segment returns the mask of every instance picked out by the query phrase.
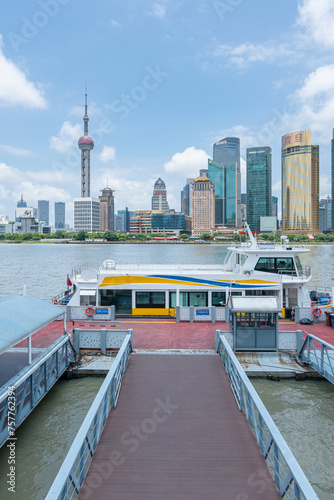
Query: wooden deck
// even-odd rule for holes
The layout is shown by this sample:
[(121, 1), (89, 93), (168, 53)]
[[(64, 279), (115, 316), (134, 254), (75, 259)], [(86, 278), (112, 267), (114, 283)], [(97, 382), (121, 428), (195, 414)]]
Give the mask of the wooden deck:
[(124, 378), (117, 407), (111, 411), (78, 498), (84, 500), (90, 498), (94, 500), (112, 498), (116, 500), (205, 499), (244, 500), (273, 500), (281, 498), (244, 414), (238, 410), (226, 373), (218, 355), (178, 355), (132, 354)]

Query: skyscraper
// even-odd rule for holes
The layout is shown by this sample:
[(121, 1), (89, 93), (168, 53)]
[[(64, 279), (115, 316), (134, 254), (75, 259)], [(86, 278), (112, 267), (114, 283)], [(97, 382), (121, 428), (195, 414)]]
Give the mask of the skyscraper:
[(311, 145), (311, 131), (299, 131), (282, 136), (282, 230), (286, 232), (308, 232), (315, 233), (319, 232), (319, 146)]
[(224, 180), (225, 174), (225, 167), (221, 164), (210, 159), (208, 161), (208, 178), (214, 183), (215, 191), (215, 225), (224, 225), (225, 219), (225, 184)]
[(152, 199), (152, 210), (158, 210), (169, 211), (169, 206), (167, 200), (167, 192), (166, 187), (164, 181), (160, 178), (155, 182), (154, 187)]
[(194, 178), (189, 178), (186, 180), (186, 184), (181, 192), (181, 211), (184, 215), (191, 216), (192, 214), (192, 185), (195, 180)]
[(278, 217), (278, 197), (274, 196), (272, 196), (272, 208), (271, 215), (276, 217), (276, 220)]
[(246, 153), (247, 191), (247, 221), (252, 231), (259, 231), (260, 227), (260, 218), (271, 216), (272, 210), (272, 152), (270, 147), (254, 147), (246, 149)]
[(27, 202), (23, 200), (23, 194), (21, 194), (21, 198), (17, 203), (17, 208), (23, 208), (27, 207)]
[(54, 206), (55, 220), (55, 228), (56, 230), (65, 229), (65, 203), (63, 202), (55, 202)]
[(215, 227), (215, 190), (213, 182), (206, 177), (198, 177), (192, 185), (192, 236), (198, 236), (203, 233), (208, 233), (213, 234)]
[(84, 134), (78, 141), (78, 146), (81, 151), (81, 197), (90, 197), (90, 152), (94, 147), (94, 142), (92, 138), (88, 136), (88, 124), (89, 118), (87, 112), (87, 86), (86, 84), (85, 99), (85, 114), (83, 118), (84, 124)]
[(334, 231), (334, 128), (332, 134), (331, 147), (331, 198), (332, 202), (331, 209), (331, 226)]
[(100, 231), (114, 230), (114, 201), (113, 190), (107, 187), (102, 190), (102, 196), (99, 197), (100, 205)]
[[(240, 227), (241, 225), (241, 185), (240, 162), (240, 139), (233, 137), (227, 137), (214, 144), (213, 149), (213, 161), (224, 166), (224, 183), (225, 183), (223, 196), (224, 200), (224, 225), (232, 225)], [(231, 224), (232, 219), (236, 220), (234, 224)], [(232, 176), (232, 171), (236, 174)], [(232, 186), (228, 184), (232, 181)], [(232, 207), (232, 199), (234, 200)], [(234, 194), (232, 191), (234, 189)]]
[(38, 200), (38, 218), (39, 222), (45, 222), (48, 227), (49, 224), (49, 201), (47, 200)]

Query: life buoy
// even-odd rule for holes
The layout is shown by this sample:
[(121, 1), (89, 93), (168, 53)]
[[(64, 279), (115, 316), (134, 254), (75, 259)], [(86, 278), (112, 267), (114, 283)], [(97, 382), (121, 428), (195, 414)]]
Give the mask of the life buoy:
[(315, 317), (319, 317), (321, 314), (321, 308), (319, 307), (314, 307), (312, 311), (313, 316)]
[(92, 306), (88, 306), (85, 311), (86, 315), (90, 317), (94, 315), (95, 314), (95, 310)]
[(328, 299), (327, 304), (325, 305), (330, 305), (331, 303), (331, 299)]
[(56, 305), (57, 305), (57, 300), (55, 297), (53, 300), (53, 304)]

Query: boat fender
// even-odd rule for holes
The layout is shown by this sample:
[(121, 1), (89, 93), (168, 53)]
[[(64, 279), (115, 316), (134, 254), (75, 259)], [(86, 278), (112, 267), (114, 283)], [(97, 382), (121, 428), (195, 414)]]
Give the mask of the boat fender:
[(315, 317), (319, 317), (321, 314), (321, 308), (319, 307), (314, 307), (312, 311), (313, 316)]
[(90, 317), (94, 315), (95, 314), (95, 310), (92, 306), (88, 306), (85, 311), (86, 315)]
[(57, 300), (55, 297), (53, 300), (53, 304), (56, 305), (57, 305)]

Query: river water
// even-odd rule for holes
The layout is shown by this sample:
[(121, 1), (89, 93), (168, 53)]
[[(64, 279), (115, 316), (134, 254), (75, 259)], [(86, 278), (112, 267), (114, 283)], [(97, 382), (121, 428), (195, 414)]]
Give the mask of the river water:
[[(19, 294), (26, 284), (27, 295), (49, 300), (66, 288), (66, 276), (72, 268), (87, 262), (100, 262), (109, 258), (121, 264), (132, 263), (159, 264), (186, 263), (219, 264), (223, 261), (227, 251), (226, 246), (218, 244), (173, 244), (79, 245), (46, 243), (42, 244), (0, 244), (0, 296)], [(8, 492), (6, 482), (8, 451), (4, 446), (0, 451), (0, 499), (34, 500), (44, 498), (83, 419), (102, 382), (101, 377), (59, 381), (17, 432), (17, 479), (15, 495)], [(332, 471), (334, 458), (334, 385), (324, 381), (298, 381), (292, 380), (277, 382), (266, 380), (252, 380), (259, 394), (321, 500), (334, 499), (334, 479)], [(310, 246), (310, 253), (300, 256), (302, 264), (312, 266), (311, 288), (331, 288), (334, 284), (334, 267), (329, 264), (334, 261), (334, 246), (330, 245)]]

